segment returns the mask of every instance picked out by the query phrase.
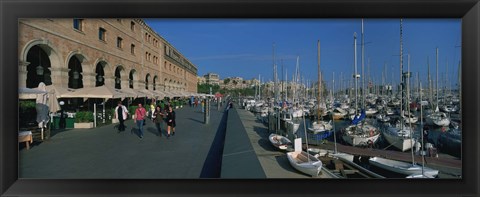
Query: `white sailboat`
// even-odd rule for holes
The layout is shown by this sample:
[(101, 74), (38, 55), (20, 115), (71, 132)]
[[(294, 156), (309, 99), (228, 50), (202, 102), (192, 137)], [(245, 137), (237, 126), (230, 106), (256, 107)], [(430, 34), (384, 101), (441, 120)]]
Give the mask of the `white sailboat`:
[[(355, 116), (352, 120), (352, 124), (344, 129), (343, 135), (342, 137), (344, 141), (353, 146), (366, 146), (373, 145), (379, 138), (380, 134), (377, 128), (367, 123), (364, 119), (366, 116), (366, 111), (362, 110), (361, 114)], [(355, 112), (357, 112), (357, 106), (358, 88), (357, 81), (359, 77), (357, 74), (356, 51), (356, 33), (354, 36), (354, 66), (355, 74), (354, 72), (355, 84)], [(363, 95), (363, 109), (365, 109), (365, 90)], [(371, 108), (369, 113), (373, 114), (377, 112), (376, 109)], [(363, 19), (362, 21), (362, 50), (363, 48)], [(363, 49), (362, 51), (362, 68), (363, 66)]]
[[(426, 116), (426, 124), (432, 125), (435, 126), (446, 127), (450, 124), (450, 120), (444, 112), (440, 112), (439, 109), (438, 105), (439, 105), (438, 99), (439, 93), (438, 88), (436, 91), (436, 108), (434, 112)], [(436, 48), (436, 56), (437, 78), (436, 82), (438, 85), (438, 48)]]
[(368, 124), (358, 123), (360, 124), (352, 125), (348, 126), (345, 130), (346, 133), (342, 136), (343, 140), (349, 144), (353, 146), (370, 146), (376, 143), (379, 138), (380, 134), (376, 128), (369, 124)]
[(339, 107), (337, 107), (332, 111), (333, 119), (336, 120), (343, 119), (344, 117), (348, 115), (347, 111), (346, 111)]
[(401, 123), (399, 123), (394, 126), (387, 127), (383, 132), (384, 137), (390, 144), (403, 152), (408, 150), (412, 148), (416, 141), (411, 135), (412, 131), (413, 133), (413, 128), (405, 126), (404, 124), (402, 127)]
[(386, 113), (385, 111), (384, 113), (380, 113), (376, 115), (376, 119), (381, 122), (389, 122), (391, 119), (390, 118)]
[(444, 112), (440, 112), (437, 107), (435, 111), (436, 112), (430, 113), (432, 114), (427, 115), (426, 119), (426, 123), (430, 125), (444, 127), (448, 127), (450, 124), (450, 119)]
[[(297, 170), (301, 172), (312, 176), (313, 177), (317, 177), (320, 172), (322, 167), (322, 163), (319, 159), (308, 153), (304, 151), (296, 151), (292, 152), (287, 152), (287, 157), (291, 165)], [(300, 140), (301, 143), (301, 138), (299, 138), (294, 141)]]
[(383, 169), (405, 175), (410, 176), (409, 178), (419, 178), (423, 175), (427, 177), (435, 177), (437, 176), (439, 171), (437, 170), (426, 167), (424, 167), (414, 164), (406, 162), (399, 161), (388, 159), (377, 157), (373, 157), (368, 160), (370, 164)]
[(318, 41), (318, 91), (316, 107), (317, 115), (317, 120), (311, 122), (311, 124), (308, 128), (308, 130), (312, 133), (317, 135), (320, 134), (320, 138), (323, 139), (327, 138), (331, 135), (331, 131), (333, 127), (331, 121), (327, 122), (320, 119), (324, 114), (326, 107), (324, 102), (322, 105), (321, 98), (321, 92), (322, 88), (321, 84), (320, 63), (320, 44)]
[[(404, 119), (401, 115), (400, 122), (397, 122), (397, 124), (388, 126), (383, 130), (383, 135), (388, 142), (395, 147), (402, 151), (410, 150), (416, 142), (416, 139), (413, 138), (413, 134), (414, 130), (411, 126), (404, 125)], [(408, 79), (410, 76), (409, 72), (403, 74), (403, 61), (402, 28), (402, 18), (400, 21), (400, 72), (401, 74), (400, 79), (407, 81), (407, 89), (408, 87)], [(403, 107), (404, 102), (403, 99), (400, 99), (400, 114), (403, 114)], [(407, 100), (409, 96), (408, 94), (408, 90), (405, 91), (401, 85), (401, 92), (407, 92)]]
[[(312, 176), (313, 177), (317, 177), (320, 172), (322, 168), (322, 162), (316, 157), (302, 150), (302, 138), (298, 138), (294, 140), (294, 150), (293, 152), (289, 152), (287, 153), (287, 157), (291, 165), (297, 170), (301, 172)], [(307, 150), (309, 150), (308, 145), (308, 138), (306, 137), (305, 139), (306, 147), (307, 145)], [(304, 134), (304, 135), (307, 136), (306, 130), (304, 126)], [(305, 125), (305, 118), (303, 118), (304, 125)]]

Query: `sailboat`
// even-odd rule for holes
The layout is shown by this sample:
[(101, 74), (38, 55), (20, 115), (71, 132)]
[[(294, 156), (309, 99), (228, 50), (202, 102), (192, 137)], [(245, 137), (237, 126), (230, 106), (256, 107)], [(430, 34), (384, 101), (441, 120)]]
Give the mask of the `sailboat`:
[[(424, 151), (422, 151), (422, 166), (415, 164), (413, 158), (413, 152), (412, 155), (412, 163), (405, 162), (393, 160), (377, 157), (370, 158), (369, 161), (370, 164), (387, 170), (402, 174), (407, 175), (406, 178), (434, 178), (437, 176), (439, 171), (431, 168), (425, 167), (424, 162)], [(423, 122), (421, 117), (421, 128), (423, 128)], [(422, 106), (420, 109), (422, 114), (423, 113)], [(422, 143), (422, 148), (424, 147)], [(420, 87), (421, 89), (421, 84)], [(423, 139), (422, 141), (423, 144)], [(422, 137), (423, 138), (423, 134)]]
[[(436, 94), (436, 108), (434, 112), (426, 116), (426, 123), (430, 125), (444, 127), (448, 127), (449, 124), (450, 126), (450, 120), (444, 112), (440, 112), (438, 105), (439, 106), (438, 96), (439, 98), (439, 91), (437, 87)], [(437, 84), (436, 86), (438, 87), (438, 48), (436, 48), (436, 56), (437, 62), (436, 60), (437, 74), (437, 78), (436, 82)]]
[[(320, 172), (322, 168), (322, 162), (316, 157), (302, 150), (302, 138), (298, 138), (294, 140), (294, 150), (293, 152), (289, 152), (287, 153), (287, 157), (291, 165), (297, 170), (301, 172), (312, 176), (313, 177), (317, 177)], [(308, 138), (306, 137), (305, 140), (308, 151)], [(306, 130), (304, 126), (304, 132), (305, 136), (307, 136)], [(303, 115), (303, 121), (305, 126), (305, 118)]]
[(408, 178), (419, 178), (422, 174), (426, 177), (433, 178), (437, 176), (439, 171), (437, 170), (426, 167), (424, 167), (414, 164), (406, 162), (387, 159), (379, 157), (373, 157), (368, 160), (370, 164), (383, 169), (405, 175), (410, 176), (412, 176)]
[[(416, 139), (413, 138), (412, 134), (414, 130), (411, 126), (406, 126), (404, 123), (404, 118), (400, 116), (400, 120), (394, 125), (390, 125), (385, 128), (383, 132), (383, 135), (388, 142), (395, 147), (402, 151), (410, 150), (416, 142)], [(406, 79), (408, 84), (408, 79), (410, 75), (409, 71), (408, 73), (403, 73), (403, 56), (402, 33), (402, 18), (400, 21), (400, 71), (401, 75), (400, 78), (402, 81)], [(403, 114), (403, 104), (404, 102), (402, 97), (400, 100), (400, 114)], [(402, 86), (400, 86), (401, 90), (401, 95), (404, 92), (409, 92), (404, 90)], [(409, 96), (407, 94), (407, 99)]]
[(317, 120), (311, 122), (311, 124), (308, 128), (309, 131), (316, 135), (317, 139), (317, 140), (321, 140), (327, 138), (332, 134), (332, 130), (333, 126), (331, 121), (327, 122), (320, 119), (323, 115), (322, 109), (324, 109), (327, 107), (322, 107), (321, 96), (321, 92), (322, 88), (321, 84), (320, 63), (320, 44), (319, 40), (317, 44), (318, 52), (318, 90), (316, 107), (317, 115)]
[[(365, 108), (365, 104), (363, 104), (363, 109), (359, 115), (355, 115), (350, 125), (344, 129), (343, 135), (342, 137), (344, 141), (353, 146), (371, 146), (379, 139), (380, 133), (377, 128), (365, 122), (366, 113)], [(354, 73), (355, 81), (355, 88), (356, 92), (355, 99), (355, 112), (358, 110), (357, 107), (358, 88), (357, 81), (359, 77), (357, 73), (356, 46), (356, 33), (354, 36), (354, 65), (355, 75)], [(362, 21), (362, 47), (363, 45), (363, 19)], [(363, 60), (363, 49), (362, 51), (362, 62)], [(365, 97), (362, 102), (365, 103)], [(365, 94), (365, 91), (362, 92)]]

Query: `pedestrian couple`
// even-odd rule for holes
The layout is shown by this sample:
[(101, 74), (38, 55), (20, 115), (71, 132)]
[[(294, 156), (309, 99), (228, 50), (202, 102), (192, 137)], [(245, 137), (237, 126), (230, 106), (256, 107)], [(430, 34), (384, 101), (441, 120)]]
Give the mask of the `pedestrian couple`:
[(154, 117), (153, 118), (155, 124), (158, 132), (159, 132), (160, 138), (162, 135), (161, 126), (161, 122), (164, 120), (163, 117), (166, 116), (167, 128), (167, 139), (169, 139), (170, 135), (171, 132), (173, 137), (174, 134), (175, 136), (175, 128), (176, 124), (175, 119), (175, 112), (169, 104), (167, 107), (167, 109), (163, 114), (160, 106), (157, 106), (153, 114)]
[[(156, 106), (155, 110), (153, 113), (153, 121), (155, 124), (160, 136), (162, 136), (161, 127), (161, 122), (163, 121), (163, 117), (166, 116), (167, 126), (167, 140), (170, 136), (170, 132), (172, 129), (172, 135), (176, 134), (175, 133), (175, 125), (176, 127), (175, 118), (175, 113), (172, 108), (171, 106), (166, 107), (169, 108), (163, 114), (160, 106)], [(139, 134), (140, 138), (143, 138), (143, 124), (145, 120), (146, 115), (146, 111), (139, 102), (138, 107), (135, 111), (135, 117), (134, 121), (135, 121), (139, 130)]]

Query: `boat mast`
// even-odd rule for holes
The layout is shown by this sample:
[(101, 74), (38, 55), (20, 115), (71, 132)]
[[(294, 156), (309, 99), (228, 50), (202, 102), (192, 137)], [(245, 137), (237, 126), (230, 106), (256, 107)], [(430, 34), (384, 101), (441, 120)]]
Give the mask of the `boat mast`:
[(364, 31), (363, 18), (362, 18), (361, 35), (361, 57), (362, 75), (361, 74), (362, 82), (362, 107), (365, 111), (365, 84), (364, 61), (364, 55), (365, 57), (364, 50)]
[[(332, 125), (333, 127), (334, 143), (334, 152), (336, 155), (337, 151), (336, 137), (335, 128), (335, 124), (333, 116), (333, 113), (331, 113), (331, 117), (333, 121)], [(334, 95), (335, 92), (335, 72), (333, 72), (332, 77), (333, 75), (332, 86), (332, 91)], [(334, 100), (336, 99), (333, 97), (332, 106), (332, 110), (334, 105), (335, 104)]]
[[(403, 53), (402, 32), (402, 25), (403, 19), (400, 19), (400, 85), (400, 92), (401, 96), (400, 103), (400, 114), (402, 117), (403, 113), (403, 83), (404, 85), (402, 74), (403, 76)], [(400, 118), (401, 128), (403, 131), (403, 118)]]
[(428, 74), (428, 86), (429, 104), (431, 109), (433, 109), (433, 97), (432, 99), (433, 93), (432, 81), (431, 79), (430, 70), (429, 57), (427, 57)]
[[(425, 165), (424, 164), (425, 160), (424, 155), (425, 157), (424, 142), (423, 119), (423, 105), (420, 105), (420, 123), (421, 137), (422, 143), (421, 147), (422, 149), (421, 153), (422, 159), (422, 175), (424, 175), (424, 169)], [(422, 91), (422, 85), (420, 81), (419, 89), (420, 87), (420, 91), (421, 93)], [(422, 94), (420, 93), (420, 102), (422, 99)]]
[(355, 115), (357, 114), (358, 106), (358, 99), (357, 101), (358, 93), (358, 83), (357, 64), (357, 57), (356, 52), (357, 54), (356, 48), (357, 50), (356, 37), (356, 32), (354, 32), (354, 76), (353, 76), (355, 80)]
[(273, 43), (273, 72), (274, 88), (274, 107), (277, 103), (276, 90), (276, 70), (275, 55), (275, 43)]
[(415, 162), (413, 150), (414, 144), (413, 135), (412, 122), (411, 118), (413, 117), (411, 114), (410, 107), (409, 102), (410, 104), (410, 54), (408, 54), (408, 66), (406, 75), (407, 91), (407, 110), (409, 113), (407, 118), (409, 119), (409, 127), (410, 133), (411, 147), (412, 165), (415, 165)]
[(461, 64), (461, 60), (459, 61), (458, 72), (458, 89), (460, 97), (460, 101), (459, 104), (460, 102), (459, 114), (462, 114), (462, 88), (461, 83), (462, 85), (461, 74), (461, 69), (462, 65)]
[(436, 108), (438, 108), (438, 46), (436, 49), (436, 89), (435, 87), (436, 91)]
[(320, 42), (318, 39), (317, 44), (317, 52), (318, 50), (317, 58), (318, 80), (318, 86), (317, 103), (317, 120), (320, 120), (321, 114), (320, 106), (321, 102), (320, 103), (321, 91), (321, 82), (320, 65)]

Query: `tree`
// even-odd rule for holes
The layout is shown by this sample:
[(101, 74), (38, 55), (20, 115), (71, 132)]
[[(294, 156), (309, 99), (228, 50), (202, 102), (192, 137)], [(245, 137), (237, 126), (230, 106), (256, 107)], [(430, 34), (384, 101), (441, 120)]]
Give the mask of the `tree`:
[(212, 88), (212, 93), (218, 92), (218, 91), (220, 88), (220, 86), (218, 85), (205, 84), (201, 84), (197, 83), (197, 92), (201, 93), (205, 93), (209, 94), (210, 92), (210, 88)]
[(224, 79), (224, 84), (229, 84), (230, 80), (231, 79), (228, 78)]

